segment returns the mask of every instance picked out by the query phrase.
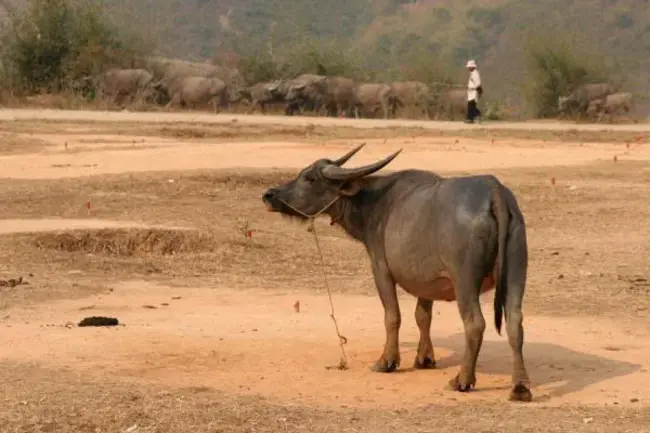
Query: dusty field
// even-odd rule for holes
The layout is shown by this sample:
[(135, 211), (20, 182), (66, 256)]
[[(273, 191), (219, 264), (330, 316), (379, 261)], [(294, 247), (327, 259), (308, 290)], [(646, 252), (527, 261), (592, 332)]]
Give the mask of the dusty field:
[[(376, 129), (362, 123), (282, 124), (279, 118), (263, 126), (243, 117), (236, 122), (200, 123), (192, 114), (165, 120), (129, 113), (39, 113), (42, 118), (29, 120), (24, 111), (0, 111), (0, 256), (0, 432), (326, 432), (441, 431), (504, 432), (539, 431), (646, 432), (650, 430), (650, 261), (650, 136), (640, 124), (600, 131), (583, 125), (469, 129), (433, 123), (420, 128), (407, 123)], [(446, 389), (446, 382), (456, 373), (463, 345), (462, 326), (454, 303), (434, 303), (433, 338), (439, 369), (411, 371), (418, 335), (413, 315), (414, 299), (402, 293), (401, 371), (389, 375), (369, 371), (384, 343), (383, 314), (363, 249), (326, 220), (317, 222), (339, 323), (346, 338), (350, 370), (326, 369), (338, 363), (339, 354), (315, 246), (305, 227), (266, 212), (260, 196), (267, 187), (288, 178), (316, 158), (337, 156), (362, 140), (369, 144), (350, 164), (363, 164), (405, 148), (389, 169), (426, 168), (447, 174), (491, 172), (515, 190), (527, 220), (531, 261), (525, 305), (525, 356), (533, 384), (534, 402), (525, 405), (506, 402), (512, 364), (507, 339), (488, 326), (478, 365), (477, 390), (463, 395)], [(76, 328), (82, 318), (94, 315), (117, 317), (121, 325), (113, 328)], [(491, 325), (493, 292), (482, 298), (485, 320)]]

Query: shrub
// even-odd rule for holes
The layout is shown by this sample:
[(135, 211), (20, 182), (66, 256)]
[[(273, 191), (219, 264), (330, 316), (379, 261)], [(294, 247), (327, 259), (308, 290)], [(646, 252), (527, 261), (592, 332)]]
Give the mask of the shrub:
[(263, 53), (253, 56), (240, 58), (237, 67), (249, 84), (277, 79), (292, 78), (305, 73), (309, 73), (332, 76), (339, 75), (350, 77), (358, 77), (359, 69), (350, 59), (349, 55), (333, 43), (317, 43), (309, 41), (280, 53), (276, 57)]
[(110, 66), (130, 66), (136, 64), (136, 59), (143, 55), (144, 45), (140, 44), (138, 38), (121, 38), (117, 30), (104, 17), (99, 9), (88, 4), (77, 4), (69, 0), (29, 0), (25, 10), (18, 14), (3, 3), (10, 16), (10, 24), (2, 36), (2, 57), (5, 61), (5, 69), (12, 77), (17, 90), (28, 93), (51, 92), (58, 92), (67, 88), (68, 82), (81, 76), (96, 73)]
[(526, 93), (528, 101), (538, 117), (549, 117), (557, 115), (558, 97), (569, 93), (578, 86), (585, 83), (602, 81), (606, 80), (607, 75), (601, 59), (596, 56), (586, 54), (565, 40), (549, 40), (548, 35), (538, 40), (542, 42), (529, 42), (526, 48), (526, 58), (527, 84)]

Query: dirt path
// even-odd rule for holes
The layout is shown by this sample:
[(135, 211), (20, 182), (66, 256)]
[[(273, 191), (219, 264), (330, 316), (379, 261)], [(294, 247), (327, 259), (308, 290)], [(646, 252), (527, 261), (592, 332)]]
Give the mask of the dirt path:
[(0, 113), (0, 120), (50, 120), (118, 122), (132, 121), (155, 122), (177, 122), (222, 123), (238, 122), (244, 124), (271, 125), (336, 125), (363, 128), (394, 127), (416, 127), (428, 129), (438, 129), (450, 131), (473, 128), (492, 129), (558, 131), (566, 130), (593, 131), (609, 130), (614, 131), (631, 131), (646, 132), (650, 131), (650, 123), (629, 124), (621, 125), (597, 124), (583, 124), (561, 123), (555, 121), (505, 122), (485, 122), (480, 125), (467, 125), (462, 122), (440, 121), (427, 121), (392, 119), (388, 120), (380, 119), (346, 119), (319, 117), (299, 116), (244, 115), (226, 114), (214, 114), (203, 112), (114, 112), (70, 110), (36, 109), (2, 109)]
[[(301, 168), (317, 159), (332, 157), (363, 141), (335, 140), (316, 145), (298, 141), (258, 142), (236, 141), (225, 143), (196, 142), (148, 137), (137, 137), (137, 143), (125, 145), (123, 137), (108, 135), (76, 134), (19, 134), (27, 139), (33, 137), (50, 145), (43, 152), (17, 155), (0, 155), (0, 177), (30, 179), (72, 177), (158, 170), (180, 170), (234, 168), (262, 169), (269, 168)], [(411, 137), (407, 138), (374, 139), (364, 140), (366, 148), (354, 158), (356, 164), (370, 163), (400, 149), (405, 149), (391, 165), (391, 170), (410, 168), (423, 168), (441, 172), (458, 171), (487, 171), (491, 169), (522, 167), (546, 167), (560, 165), (579, 165), (601, 160), (612, 160), (615, 155), (621, 159), (647, 160), (650, 156), (650, 146), (638, 145), (628, 152), (623, 145), (606, 143), (562, 143), (533, 140), (500, 139), (495, 143), (479, 139), (451, 137)]]

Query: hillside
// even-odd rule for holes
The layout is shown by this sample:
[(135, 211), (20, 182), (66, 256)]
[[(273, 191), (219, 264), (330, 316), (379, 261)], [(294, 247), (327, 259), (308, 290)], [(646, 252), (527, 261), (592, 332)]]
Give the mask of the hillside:
[(416, 79), (435, 68), (452, 76), (455, 81), (463, 83), (466, 74), (462, 66), (469, 57), (479, 62), (486, 86), (486, 96), (518, 100), (527, 80), (525, 68), (525, 45), (531, 42), (543, 43), (557, 37), (569, 42), (582, 55), (604, 62), (604, 66), (618, 73), (615, 78), (628, 88), (646, 94), (650, 92), (648, 74), (650, 67), (650, 0), (466, 0), (462, 2), (445, 0), (223, 0), (103, 0), (107, 12), (116, 24), (130, 31), (135, 30), (156, 44), (159, 55), (190, 60), (206, 60), (225, 53), (235, 53), (246, 56), (286, 57), (296, 45), (311, 42), (317, 47), (327, 44), (338, 47), (368, 78), (383, 79), (407, 76)]
[(335, 41), (365, 68), (380, 71), (380, 75), (395, 75), (415, 61), (426, 59), (425, 65), (438, 64), (457, 73), (464, 80), (462, 65), (470, 56), (480, 63), (489, 90), (500, 94), (513, 93), (513, 84), (519, 87), (524, 81), (524, 46), (527, 41), (557, 36), (566, 37), (582, 52), (602, 54), (607, 65), (625, 73), (628, 85), (647, 92), (650, 57), (650, 0), (474, 0), (462, 2), (447, 0), (304, 0), (297, 2), (286, 0), (157, 0), (105, 0), (107, 6), (117, 21), (131, 28), (137, 28), (157, 42), (161, 54), (195, 60), (210, 58), (218, 52), (234, 51), (241, 54), (280, 53), (309, 38), (319, 41)]

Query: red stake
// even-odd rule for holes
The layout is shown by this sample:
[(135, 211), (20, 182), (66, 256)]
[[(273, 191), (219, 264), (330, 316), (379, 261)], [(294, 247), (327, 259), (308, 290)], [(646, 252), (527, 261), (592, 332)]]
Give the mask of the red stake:
[(552, 186), (555, 186), (556, 182), (556, 178), (554, 176), (553, 178), (552, 176), (551, 181)]
[(86, 205), (88, 214), (92, 213), (91, 212), (91, 202), (89, 201), (87, 201)]
[(300, 311), (300, 302), (298, 301), (296, 301), (293, 306), (296, 313), (299, 313)]
[(617, 157), (616, 154), (613, 158), (614, 163), (617, 163)]

